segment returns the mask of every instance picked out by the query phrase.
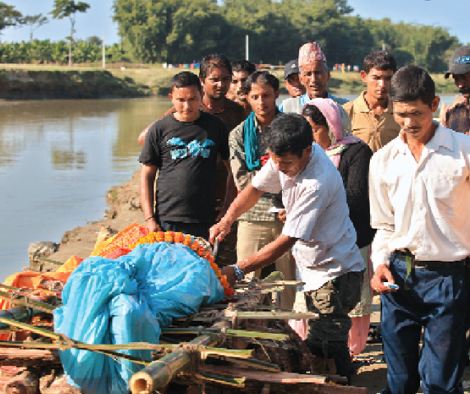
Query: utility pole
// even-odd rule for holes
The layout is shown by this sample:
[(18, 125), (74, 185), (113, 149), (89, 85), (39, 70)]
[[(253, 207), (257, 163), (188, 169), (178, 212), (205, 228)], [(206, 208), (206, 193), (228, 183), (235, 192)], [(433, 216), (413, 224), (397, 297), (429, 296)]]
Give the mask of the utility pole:
[(103, 38), (102, 43), (102, 68), (105, 69), (106, 67), (106, 53), (105, 42)]
[(249, 60), (249, 36), (247, 33), (245, 36), (245, 58), (248, 62)]

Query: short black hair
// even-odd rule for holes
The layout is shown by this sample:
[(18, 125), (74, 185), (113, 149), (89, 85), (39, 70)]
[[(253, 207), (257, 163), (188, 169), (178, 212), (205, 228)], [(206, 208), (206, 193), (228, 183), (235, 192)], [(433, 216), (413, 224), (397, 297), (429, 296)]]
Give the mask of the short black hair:
[(368, 74), (372, 68), (376, 68), (380, 70), (392, 70), (394, 73), (397, 69), (397, 64), (393, 56), (389, 52), (385, 51), (374, 51), (365, 56), (363, 61), (363, 65), (362, 69)]
[(424, 103), (431, 107), (435, 96), (435, 86), (434, 82), (427, 71), (415, 65), (408, 65), (399, 69), (392, 78), (390, 95), (392, 101), (399, 102), (408, 102), (415, 101), (419, 99)]
[(273, 91), (278, 91), (280, 84), (279, 80), (273, 75), (267, 71), (256, 71), (250, 75), (249, 75), (242, 88), (242, 90), (245, 94), (249, 93), (251, 89), (253, 84), (262, 84), (270, 86), (275, 90)]
[(292, 113), (279, 113), (271, 123), (270, 127), (262, 133), (263, 141), (269, 150), (278, 156), (282, 156), (289, 153), (294, 154), (300, 157), (305, 148), (313, 144), (312, 130), (310, 125), (303, 116)]
[(232, 65), (232, 72), (244, 71), (249, 73), (250, 74), (251, 74), (256, 71), (256, 65), (246, 60), (240, 60), (232, 62), (231, 67)]
[(213, 68), (224, 68), (228, 71), (231, 76), (232, 70), (231, 64), (229, 60), (225, 55), (219, 54), (211, 54), (204, 57), (201, 62), (200, 66), (199, 77), (204, 80)]
[(307, 104), (304, 108), (302, 112), (302, 115), (311, 119), (314, 123), (324, 127), (329, 128), (327, 121), (325, 117), (322, 112), (318, 109), (318, 107), (312, 104)]
[(170, 91), (171, 93), (174, 88), (179, 88), (183, 87), (196, 86), (200, 93), (202, 93), (202, 88), (200, 80), (194, 73), (187, 71), (183, 71), (173, 76), (171, 80)]

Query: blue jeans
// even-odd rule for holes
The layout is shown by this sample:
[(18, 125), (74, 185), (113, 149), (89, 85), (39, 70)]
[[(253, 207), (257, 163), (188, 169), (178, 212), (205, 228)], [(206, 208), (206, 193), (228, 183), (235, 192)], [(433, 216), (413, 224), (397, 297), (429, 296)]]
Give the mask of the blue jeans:
[[(385, 359), (387, 363), (387, 388), (383, 393), (404, 394), (417, 393), (420, 383), (424, 393), (463, 393), (461, 379), (464, 367), (466, 319), (466, 311), (468, 307), (468, 292), (466, 288), (466, 268), (464, 262), (444, 263), (436, 268), (415, 267), (407, 278), (405, 256), (392, 255), (390, 269), (396, 282), (400, 287), (399, 291), (382, 295), (381, 330), (383, 341)], [(419, 345), (422, 338), (421, 350)]]

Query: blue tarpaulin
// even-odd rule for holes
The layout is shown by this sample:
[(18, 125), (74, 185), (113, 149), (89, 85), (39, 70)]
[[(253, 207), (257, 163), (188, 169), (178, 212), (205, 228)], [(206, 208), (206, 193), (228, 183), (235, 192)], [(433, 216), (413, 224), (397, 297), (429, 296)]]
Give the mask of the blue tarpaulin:
[[(132, 342), (147, 342), (155, 344), (159, 342), (161, 328), (170, 324), (173, 319), (197, 312), (202, 305), (217, 302), (224, 298), (224, 290), (210, 264), (189, 248), (181, 244), (163, 242), (159, 243), (139, 245), (131, 252), (114, 260), (97, 257), (91, 257), (83, 261), (72, 274), (64, 287), (63, 295), (63, 306), (54, 311), (54, 328), (57, 333), (62, 333), (75, 340), (91, 344), (120, 344)], [(128, 379), (143, 366), (122, 359), (116, 360), (99, 353), (74, 349), (59, 352), (62, 363), (70, 382), (78, 387), (85, 393), (115, 394), (128, 392)], [(119, 350), (119, 352), (150, 361), (151, 355), (149, 350)]]

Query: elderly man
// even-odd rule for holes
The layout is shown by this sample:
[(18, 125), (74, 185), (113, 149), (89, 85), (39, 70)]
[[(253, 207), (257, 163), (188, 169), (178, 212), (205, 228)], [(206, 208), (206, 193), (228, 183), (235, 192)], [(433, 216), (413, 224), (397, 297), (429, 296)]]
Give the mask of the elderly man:
[(470, 46), (465, 46), (457, 49), (450, 60), (449, 65), (449, 69), (445, 75), (445, 79), (452, 75), (456, 86), (457, 86), (461, 95), (457, 97), (451, 106), (443, 106), (441, 112), (440, 120), (442, 125), (450, 128), (456, 131), (470, 134)]
[(331, 98), (339, 104), (345, 104), (348, 100), (336, 97), (332, 95), (328, 92), (328, 82), (330, 78), (330, 73), (328, 67), (326, 58), (319, 44), (315, 42), (305, 43), (299, 50), (298, 65), (300, 72), (299, 77), (301, 84), (306, 88), (306, 93), (298, 97), (285, 99), (281, 104), (280, 109), (283, 112), (291, 112), (300, 114), (304, 106), (310, 99), (317, 98)]
[(398, 70), (391, 81), (391, 96), (394, 106), (394, 117), (401, 128), (400, 135), (373, 155), (370, 165), (370, 188), (371, 225), (378, 230), (372, 244), (371, 257), (375, 272), (370, 284), (382, 296), (381, 330), (387, 367), (387, 387), (384, 393), (415, 393), (421, 384), (424, 393), (463, 393), (461, 379), (464, 366), (466, 319), (469, 293), (467, 275), (468, 258), (470, 254), (470, 212), (467, 205), (470, 200), (470, 138), (433, 122), (433, 114), (439, 104), (439, 97), (435, 96), (435, 84), (426, 71), (416, 66), (407, 66)]
[(319, 319), (311, 320), (307, 342), (309, 347), (314, 354), (328, 358), (334, 358), (338, 374), (349, 377), (352, 373), (347, 345), (347, 336), (351, 323), (348, 313), (359, 300), (364, 263), (356, 245), (356, 236), (349, 214), (344, 187), (340, 174), (319, 145), (312, 144), (312, 128), (302, 116), (295, 114), (279, 114), (263, 132), (270, 158), (236, 198), (221, 221), (211, 228), (211, 240), (223, 238), (230, 230), (231, 224), (241, 215), (253, 207), (264, 193), (281, 193), (286, 212), (286, 220), (281, 233), (272, 241), (253, 254), (224, 269), (230, 281), (241, 280), (248, 273), (270, 264), (291, 249), (295, 260), (297, 278), (306, 284), (301, 288), (308, 308), (319, 314)]
[(285, 85), (289, 95), (290, 96), (295, 98), (301, 96), (305, 93), (305, 87), (301, 83), (299, 77), (299, 72), (298, 63), (297, 59), (293, 59), (286, 64), (284, 68), (284, 77)]
[(392, 103), (389, 97), (392, 77), (397, 68), (395, 59), (387, 52), (383, 51), (373, 51), (364, 58), (363, 65), (361, 72), (361, 78), (367, 89), (361, 93), (356, 99), (345, 104), (343, 106), (351, 121), (352, 126), (351, 130), (354, 135), (362, 139), (375, 152), (398, 135), (400, 128), (393, 118), (393, 110)]

